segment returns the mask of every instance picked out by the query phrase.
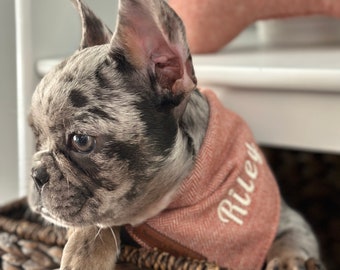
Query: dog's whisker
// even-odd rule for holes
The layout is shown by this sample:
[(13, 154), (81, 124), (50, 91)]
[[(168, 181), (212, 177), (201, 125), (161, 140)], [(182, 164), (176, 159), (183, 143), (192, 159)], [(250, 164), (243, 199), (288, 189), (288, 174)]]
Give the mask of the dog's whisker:
[(111, 228), (113, 227), (109, 227), (109, 228), (111, 232), (115, 242), (115, 246), (117, 251), (117, 257), (118, 257), (120, 249), (119, 248), (118, 241), (115, 233), (113, 229)]
[(95, 242), (98, 236), (99, 236), (102, 241), (103, 241), (101, 237), (100, 233), (102, 230), (102, 228), (96, 227), (98, 230), (94, 238), (94, 240)]

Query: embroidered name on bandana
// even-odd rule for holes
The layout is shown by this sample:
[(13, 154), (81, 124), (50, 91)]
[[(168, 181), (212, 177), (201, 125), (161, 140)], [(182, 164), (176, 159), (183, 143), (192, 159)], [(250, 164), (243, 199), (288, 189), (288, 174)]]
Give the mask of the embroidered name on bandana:
[(244, 167), (243, 176), (238, 176), (236, 180), (236, 184), (235, 188), (232, 188), (227, 191), (226, 198), (221, 201), (218, 207), (218, 216), (221, 221), (225, 223), (234, 222), (241, 226), (244, 224), (244, 217), (248, 215), (248, 213), (251, 209), (252, 197), (254, 193), (258, 176), (258, 166), (263, 164), (263, 161), (254, 144), (246, 142), (245, 146), (248, 156), (244, 163)]
[(148, 236), (153, 236), (138, 228), (127, 227), (128, 232), (138, 243), (147, 248), (159, 247), (166, 247), (165, 243), (167, 238), (172, 244), (170, 251), (176, 249), (176, 244), (181, 247), (179, 253), (191, 254), (214, 262), (223, 267), (229, 267), (233, 269), (252, 270), (261, 269), (268, 251), (275, 236), (279, 221), (280, 199), (277, 185), (268, 166), (249, 129), (242, 119), (232, 112), (224, 108), (212, 91), (203, 91), (210, 105), (210, 113), (209, 124), (203, 144), (196, 161), (194, 169), (181, 186), (177, 195), (167, 209), (155, 217), (147, 221), (143, 226), (157, 233), (160, 237), (153, 238), (153, 241), (148, 241)]

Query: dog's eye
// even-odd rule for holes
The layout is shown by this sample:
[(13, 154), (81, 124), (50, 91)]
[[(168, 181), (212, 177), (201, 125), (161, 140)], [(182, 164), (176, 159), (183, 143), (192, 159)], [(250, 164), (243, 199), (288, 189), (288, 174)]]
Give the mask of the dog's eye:
[(82, 134), (73, 134), (71, 137), (71, 141), (70, 143), (72, 150), (82, 153), (88, 153), (92, 151), (95, 147), (96, 143), (96, 139), (93, 137), (88, 135)]

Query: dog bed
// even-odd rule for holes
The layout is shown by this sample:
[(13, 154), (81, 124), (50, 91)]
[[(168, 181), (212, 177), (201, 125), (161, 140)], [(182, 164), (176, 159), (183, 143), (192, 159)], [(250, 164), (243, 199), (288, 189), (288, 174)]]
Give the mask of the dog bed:
[[(59, 266), (63, 248), (67, 240), (65, 229), (51, 225), (45, 224), (41, 217), (30, 211), (27, 203), (27, 199), (23, 198), (8, 204), (0, 208), (0, 269), (5, 270), (40, 270), (57, 269)], [(127, 246), (123, 246), (118, 261), (119, 265), (118, 269), (153, 269), (170, 270), (174, 269), (179, 270), (221, 270), (223, 269), (214, 264), (204, 261), (193, 260), (189, 258), (171, 256), (171, 254), (157, 250), (149, 250)], [(224, 268), (223, 270), (232, 270)]]

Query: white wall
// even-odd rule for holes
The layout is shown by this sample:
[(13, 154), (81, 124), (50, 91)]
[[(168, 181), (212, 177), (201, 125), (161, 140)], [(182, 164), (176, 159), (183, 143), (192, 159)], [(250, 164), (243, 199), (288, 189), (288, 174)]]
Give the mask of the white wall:
[[(32, 0), (32, 25), (33, 45), (34, 56), (36, 59), (52, 57), (64, 57), (72, 54), (79, 44), (80, 36), (81, 32), (80, 27), (80, 19), (77, 12), (69, 0)], [(113, 30), (116, 18), (116, 8), (118, 4), (118, 0), (84, 0), (93, 11)]]
[(0, 125), (1, 129), (0, 134), (0, 203), (13, 199), (17, 194), (18, 182), (17, 159), (17, 139), (16, 86), (16, 69), (15, 65), (16, 61), (15, 52), (15, 28), (14, 5), (14, 0), (1, 0), (0, 3), (0, 83)]

